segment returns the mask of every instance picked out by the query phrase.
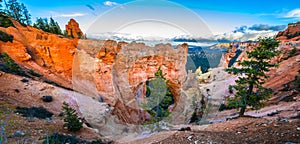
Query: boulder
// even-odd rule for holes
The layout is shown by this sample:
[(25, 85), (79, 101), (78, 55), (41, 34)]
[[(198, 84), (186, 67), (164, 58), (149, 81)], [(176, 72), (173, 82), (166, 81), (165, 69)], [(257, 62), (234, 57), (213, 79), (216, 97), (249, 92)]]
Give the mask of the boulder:
[(52, 96), (43, 96), (41, 99), (45, 102), (52, 102), (53, 100)]

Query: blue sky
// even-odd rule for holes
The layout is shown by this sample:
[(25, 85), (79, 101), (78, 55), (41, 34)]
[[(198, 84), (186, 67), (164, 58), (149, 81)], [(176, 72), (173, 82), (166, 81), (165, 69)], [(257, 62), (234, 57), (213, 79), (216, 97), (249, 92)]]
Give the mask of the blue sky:
[[(171, 0), (171, 2), (177, 3), (199, 15), (208, 26), (214, 35), (232, 31), (241, 26), (251, 27), (254, 25), (258, 26), (262, 24), (270, 26), (281, 25), (286, 25), (291, 22), (295, 22), (300, 20), (300, 0), (278, 0), (274, 1), (266, 0), (253, 0), (249, 1), (231, 0), (179, 0)], [(29, 10), (32, 16), (32, 20), (35, 21), (37, 17), (53, 17), (56, 21), (57, 19), (63, 30), (65, 25), (70, 18), (73, 18), (79, 22), (83, 31), (86, 31), (95, 19), (109, 11), (111, 11), (115, 8), (132, 1), (124, 0), (113, 0), (109, 1), (99, 0), (53, 0), (49, 1), (33, 0), (18, 0), (25, 4)], [(177, 18), (180, 20), (184, 20), (184, 16)], [(145, 7), (148, 7), (147, 3), (145, 3)]]

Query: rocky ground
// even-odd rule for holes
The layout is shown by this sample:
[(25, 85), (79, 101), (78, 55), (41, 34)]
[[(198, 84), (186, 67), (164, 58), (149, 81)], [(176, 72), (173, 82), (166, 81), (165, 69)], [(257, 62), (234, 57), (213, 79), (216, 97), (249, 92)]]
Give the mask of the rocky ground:
[[(229, 120), (224, 122), (207, 125), (197, 126), (185, 126), (187, 127), (191, 127), (191, 131), (165, 131), (154, 134), (150, 137), (128, 141), (120, 141), (114, 143), (284, 143), (289, 142), (296, 143), (300, 143), (300, 118), (300, 100), (299, 93), (294, 93), (291, 101), (287, 101), (284, 99), (279, 99), (280, 95), (273, 97), (268, 106), (258, 111), (248, 111), (246, 114), (254, 116), (255, 117), (245, 117)], [(79, 132), (75, 133), (71, 133), (63, 128), (63, 121), (59, 114), (61, 111), (61, 101), (67, 100), (73, 91), (68, 90), (42, 82), (38, 81), (32, 79), (1, 72), (0, 77), (0, 90), (1, 110), (4, 111), (9, 109), (14, 110), (17, 106), (26, 107), (37, 106), (42, 106), (54, 114), (50, 122), (46, 120), (34, 118), (34, 122), (29, 122), (27, 118), (8, 110), (8, 116), (0, 118), (3, 120), (7, 119), (7, 125), (6, 134), (8, 137), (9, 142), (25, 141), (30, 143), (35, 142), (40, 143), (46, 135), (56, 132), (75, 135), (80, 138), (91, 140), (99, 139), (100, 137), (94, 130), (86, 126)], [(218, 113), (217, 115), (221, 118), (236, 113), (236, 110), (227, 110)], [(45, 95), (54, 95), (54, 101), (50, 103), (45, 103), (40, 98)], [(20, 136), (15, 136), (17, 132), (22, 132)]]
[[(44, 139), (46, 135), (50, 135), (53, 133), (59, 133), (71, 135), (75, 135), (79, 138), (83, 138), (86, 140), (95, 140), (100, 139), (100, 136), (92, 129), (88, 127), (84, 124), (84, 128), (78, 132), (70, 132), (63, 128), (63, 117), (59, 116), (62, 111), (62, 102), (69, 100), (70, 96), (74, 95), (74, 91), (67, 90), (63, 88), (55, 86), (39, 81), (28, 78), (23, 77), (10, 74), (0, 71), (0, 104), (0, 126), (4, 126), (5, 130), (4, 133), (0, 129), (0, 134), (3, 134), (8, 138), (8, 143), (23, 143), (25, 140), (25, 143), (41, 143)], [(50, 119), (43, 119), (22, 117), (20, 113), (15, 113), (17, 107), (39, 107), (41, 106), (45, 108), (54, 114)], [(40, 99), (44, 96), (53, 96), (53, 101), (48, 103)]]
[(278, 121), (267, 120), (263, 118), (254, 118), (245, 117), (221, 123), (212, 124), (202, 130), (196, 130), (202, 127), (196, 126), (192, 127), (192, 131), (188, 131), (178, 132), (175, 133), (163, 140), (155, 143), (190, 143), (196, 144), (205, 143), (284, 143), (289, 142), (296, 143), (300, 143), (300, 133), (299, 129), (300, 121), (299, 119), (290, 120)]

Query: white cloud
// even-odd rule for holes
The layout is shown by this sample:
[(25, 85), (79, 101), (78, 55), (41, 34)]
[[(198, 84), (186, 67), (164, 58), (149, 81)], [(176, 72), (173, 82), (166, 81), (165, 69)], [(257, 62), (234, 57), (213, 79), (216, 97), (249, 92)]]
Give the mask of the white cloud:
[(154, 45), (151, 43), (157, 44), (157, 42), (162, 43), (160, 42), (165, 42), (169, 43), (176, 44), (176, 45), (182, 43), (182, 41), (178, 41), (178, 42), (172, 40), (177, 39), (195, 40), (198, 42), (192, 42), (184, 41), (192, 45), (197, 45), (202, 46), (206, 45), (208, 46), (213, 44), (211, 43), (216, 43), (218, 39), (219, 40), (238, 41), (246, 41), (250, 40), (254, 41), (258, 39), (260, 37), (272, 37), (276, 35), (278, 33), (275, 31), (270, 30), (268, 31), (263, 31), (247, 30), (244, 32), (230, 32), (222, 34), (215, 35), (211, 37), (204, 38), (188, 35), (180, 35), (173, 38), (158, 37), (154, 37), (139, 35), (135, 35), (131, 33), (106, 33), (88, 34), (89, 39), (90, 38), (106, 40), (104, 39), (113, 39), (119, 41), (125, 41), (129, 42), (134, 41), (146, 43), (150, 45)]
[(292, 10), (288, 12), (285, 16), (287, 18), (300, 18), (300, 8), (298, 8), (293, 10)]
[(218, 35), (215, 36), (216, 39), (224, 39), (232, 41), (241, 41), (256, 40), (260, 37), (272, 37), (276, 35), (278, 33), (275, 31), (270, 30), (268, 31), (260, 31), (248, 30), (245, 32), (231, 32)]
[(106, 6), (113, 6), (118, 5), (118, 3), (109, 1), (105, 1), (103, 4)]
[(85, 16), (85, 14), (81, 13), (72, 13), (70, 14), (61, 14), (60, 17), (78, 17)]
[(59, 13), (51, 11), (50, 14), (51, 12), (52, 17), (70, 17), (68, 18), (81, 17), (87, 15), (83, 13)]

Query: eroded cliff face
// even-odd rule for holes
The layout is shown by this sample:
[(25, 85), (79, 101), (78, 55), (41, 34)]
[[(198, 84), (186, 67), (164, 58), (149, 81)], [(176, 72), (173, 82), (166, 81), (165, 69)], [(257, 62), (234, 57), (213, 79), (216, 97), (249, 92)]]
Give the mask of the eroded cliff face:
[(227, 68), (231, 59), (235, 56), (236, 56), (236, 52), (237, 50), (235, 46), (231, 45), (230, 45), (227, 52), (223, 54), (220, 60), (219, 67), (223, 67)]
[(0, 41), (0, 52), (5, 52), (9, 54), (18, 64), (28, 67), (41, 74), (47, 78), (54, 81), (59, 84), (68, 88), (72, 88), (71, 82), (73, 57), (74, 56), (77, 43), (77, 40), (69, 39), (53, 34), (45, 32), (29, 26), (25, 27), (21, 25), (17, 22), (12, 20), (15, 27), (11, 27), (5, 28), (0, 27), (0, 31), (1, 30), (13, 36), (14, 38), (13, 42), (4, 42)]
[[(121, 123), (134, 124), (139, 123), (146, 119), (149, 115), (139, 106), (145, 97), (146, 91), (146, 81), (153, 77), (159, 66), (168, 79), (171, 92), (174, 95), (175, 103), (169, 110), (177, 109), (178, 115), (182, 114), (181, 110), (189, 111), (189, 117), (192, 113), (193, 108), (185, 108), (185, 103), (180, 106), (176, 106), (179, 101), (182, 103), (185, 99), (181, 99), (182, 93), (181, 89), (186, 78), (186, 74), (185, 65), (187, 60), (188, 50), (187, 44), (178, 45), (175, 49), (169, 44), (159, 44), (154, 47), (149, 47), (142, 43), (134, 43), (118, 42), (110, 40), (105, 41), (91, 40), (68, 39), (61, 36), (49, 33), (30, 27), (24, 27), (17, 22), (13, 21), (15, 27), (4, 28), (0, 28), (3, 31), (14, 36), (13, 42), (0, 42), (0, 52), (6, 52), (19, 64), (27, 67), (41, 74), (48, 79), (53, 81), (62, 86), (70, 88), (85, 94), (87, 99), (93, 98), (96, 101), (103, 101), (109, 104), (112, 109), (109, 113)], [(100, 122), (96, 109), (95, 112), (89, 110), (87, 113), (82, 113), (82, 116), (95, 127), (100, 128), (104, 122)], [(185, 116), (176, 122), (184, 122)], [(94, 103), (83, 105), (86, 106), (96, 104)], [(88, 109), (84, 107), (76, 109)]]
[(292, 23), (288, 24), (288, 28), (287, 26), (286, 30), (278, 32), (277, 36), (277, 40), (290, 40), (288, 39), (295, 41), (296, 41), (300, 40), (300, 22), (296, 22), (298, 23)]
[[(223, 67), (227, 68), (230, 64), (231, 65), (235, 67), (240, 66), (234, 61), (242, 61), (246, 59), (247, 59), (247, 51), (250, 51), (257, 46), (257, 43), (251, 42), (239, 42), (235, 43), (230, 43), (230, 46), (228, 47), (228, 51), (222, 55), (222, 58), (220, 60), (219, 67)], [(241, 53), (237, 53), (238, 49), (243, 51), (239, 52)], [(237, 55), (238, 54), (240, 55)]]
[[(146, 115), (140, 106), (140, 100), (145, 98), (146, 89), (146, 81), (153, 77), (160, 66), (164, 74), (169, 81), (169, 85), (176, 101), (180, 95), (179, 91), (182, 86), (186, 76), (185, 63), (186, 65), (188, 47), (186, 44), (180, 45), (175, 49), (170, 44), (160, 44), (153, 47), (149, 47), (142, 43), (137, 43), (133, 42), (128, 44), (124, 42), (118, 43), (114, 41), (99, 41), (81, 40), (78, 47), (82, 50), (77, 54), (78, 59), (74, 62), (78, 67), (74, 69), (76, 87), (79, 91), (83, 91), (95, 97), (101, 97), (106, 102), (115, 108), (112, 113), (117, 116), (122, 121), (128, 123), (137, 123), (142, 121)], [(95, 63), (90, 66), (85, 65), (88, 63)], [(86, 84), (82, 84), (83, 80)]]

